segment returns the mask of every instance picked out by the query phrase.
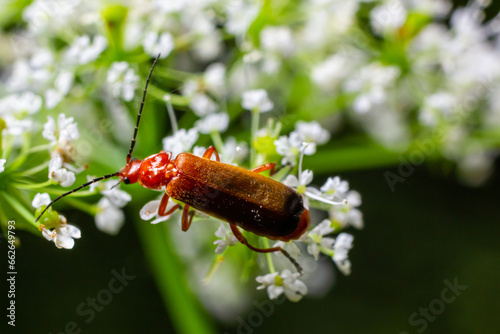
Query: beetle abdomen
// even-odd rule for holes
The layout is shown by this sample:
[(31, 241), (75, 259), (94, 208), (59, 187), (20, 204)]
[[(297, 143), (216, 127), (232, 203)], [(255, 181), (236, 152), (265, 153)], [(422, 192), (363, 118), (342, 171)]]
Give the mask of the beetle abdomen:
[(167, 186), (168, 195), (199, 210), (222, 220), (233, 223), (250, 232), (273, 239), (288, 239), (279, 237), (285, 237), (295, 233), (301, 221), (301, 216), (305, 209), (303, 205), (302, 198), (295, 190), (271, 179), (242, 168), (205, 159), (186, 153), (177, 156), (175, 163), (178, 172), (178, 176), (172, 179)]

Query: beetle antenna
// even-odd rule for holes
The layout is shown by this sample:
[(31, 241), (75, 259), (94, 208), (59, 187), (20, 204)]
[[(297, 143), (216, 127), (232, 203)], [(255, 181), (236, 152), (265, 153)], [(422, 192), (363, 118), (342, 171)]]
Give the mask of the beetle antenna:
[(140, 121), (145, 102), (146, 95), (149, 82), (152, 75), (153, 70), (161, 54), (160, 52), (153, 63), (148, 76), (146, 82), (141, 103), (137, 117), (137, 119), (133, 137), (129, 151), (127, 155), (126, 162), (129, 163), (135, 144), (136, 138), (138, 132), (138, 128)]
[(93, 179), (72, 190), (61, 195), (55, 199), (50, 202), (41, 213), (37, 218), (35, 221), (35, 223), (39, 220), (48, 209), (50, 207), (56, 202), (61, 199), (73, 193), (78, 191), (83, 188), (88, 186), (96, 182), (106, 179), (119, 175), (119, 171), (115, 173), (106, 175)]
[(295, 266), (298, 272), (302, 277), (303, 274), (303, 270), (302, 268), (295, 258), (294, 258), (285, 250), (281, 248), (279, 251)]

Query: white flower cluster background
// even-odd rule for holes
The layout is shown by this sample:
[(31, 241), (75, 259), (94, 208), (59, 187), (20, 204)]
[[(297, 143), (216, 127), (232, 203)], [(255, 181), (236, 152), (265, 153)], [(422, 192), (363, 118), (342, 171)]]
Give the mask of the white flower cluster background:
[[(490, 1), (471, 1), (459, 8), (447, 0), (305, 0), (301, 1), (225, 0), (126, 1), (109, 3), (92, 0), (36, 0), (29, 2), (3, 1), (0, 17), (0, 219), (3, 230), (10, 217), (18, 217), (18, 230), (29, 230), (40, 236), (40, 247), (48, 247), (44, 237), (62, 249), (76, 248), (93, 222), (100, 231), (118, 237), (123, 224), (135, 222), (144, 237), (158, 223), (164, 239), (142, 237), (147, 256), (154, 258), (164, 251), (177, 255), (185, 265), (183, 275), (204, 306), (219, 319), (229, 319), (249, 307), (251, 296), (263, 289), (272, 300), (283, 295), (295, 303), (310, 294), (320, 295), (329, 289), (334, 279), (326, 274), (321, 280), (322, 266), (335, 266), (338, 272), (348, 276), (357, 266), (348, 259), (355, 242), (352, 232), (364, 228), (361, 195), (342, 178), (341, 172), (376, 167), (426, 163), (470, 186), (485, 184), (494, 171), (500, 140), (500, 15), (485, 15)], [(127, 188), (116, 178), (92, 184), (52, 205), (37, 223), (35, 219), (52, 200), (94, 178), (122, 169), (134, 128), (145, 82), (153, 60), (160, 55), (151, 79), (134, 155), (140, 159), (163, 150), (176, 155), (186, 151), (201, 156), (212, 143), (220, 153), (222, 162), (250, 169), (268, 163), (278, 163), (274, 178), (299, 192), (311, 214), (311, 228), (297, 240), (285, 244), (245, 233), (251, 244), (264, 248), (282, 246), (304, 267), (304, 276), (281, 254), (255, 254), (238, 243), (227, 224), (197, 212), (189, 232), (180, 231), (180, 209), (167, 216), (158, 215), (160, 194), (140, 190), (138, 185)], [(405, 178), (401, 175), (384, 175), (391, 191)], [(72, 223), (63, 212), (70, 207), (84, 214)], [(129, 202), (140, 202), (141, 211), (124, 211)], [(161, 264), (154, 260), (158, 284), (162, 286)], [(171, 200), (168, 209), (180, 203)]]

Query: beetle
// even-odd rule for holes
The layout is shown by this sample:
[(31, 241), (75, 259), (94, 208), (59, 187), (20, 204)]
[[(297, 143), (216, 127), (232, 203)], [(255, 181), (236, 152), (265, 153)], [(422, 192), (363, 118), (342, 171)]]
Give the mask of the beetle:
[[(47, 205), (35, 221), (37, 221), (56, 201), (96, 182), (116, 176), (125, 184), (139, 183), (143, 187), (154, 190), (166, 189), (157, 211), (160, 216), (169, 215), (179, 208), (179, 203), (167, 211), (167, 205), (170, 198), (184, 203), (182, 211), (182, 230), (187, 231), (191, 224), (194, 214), (190, 207), (227, 222), (238, 241), (254, 251), (263, 253), (280, 252), (292, 262), (301, 274), (302, 269), (295, 259), (282, 247), (260, 248), (252, 246), (237, 227), (272, 240), (288, 241), (297, 239), (307, 231), (310, 223), (309, 212), (303, 203), (302, 196), (293, 189), (260, 173), (269, 170), (273, 175), (275, 164), (269, 163), (250, 170), (220, 162), (219, 154), (214, 146), (210, 146), (201, 158), (190, 153), (181, 153), (172, 160), (172, 153), (161, 151), (142, 160), (131, 158), (145, 101), (148, 84), (159, 56), (154, 61), (147, 78), (133, 136), (125, 165), (120, 171), (94, 179), (56, 198)], [(215, 161), (210, 159), (215, 155)]]

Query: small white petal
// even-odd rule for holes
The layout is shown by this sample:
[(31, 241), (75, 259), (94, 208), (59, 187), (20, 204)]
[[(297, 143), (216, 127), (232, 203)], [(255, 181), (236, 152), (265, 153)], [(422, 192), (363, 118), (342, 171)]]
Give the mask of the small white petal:
[(63, 235), (57, 235), (54, 239), (54, 241), (57, 247), (60, 248), (71, 249), (73, 248), (75, 243), (74, 239), (69, 236)]
[(288, 175), (284, 181), (283, 180), (283, 184), (284, 184), (290, 187), (297, 187), (299, 184), (299, 182), (296, 176), (294, 175)]
[(242, 107), (246, 109), (251, 110), (257, 109), (260, 112), (266, 112), (272, 110), (274, 106), (272, 102), (268, 97), (268, 95), (266, 91), (262, 89), (254, 90), (244, 92), (242, 96)]
[(300, 176), (300, 184), (303, 185), (307, 185), (311, 183), (313, 179), (313, 172), (310, 170), (304, 170)]
[(50, 197), (48, 193), (37, 193), (34, 198), (32, 202), (32, 205), (35, 209), (44, 205), (48, 205), (51, 201)]
[(81, 238), (81, 232), (76, 226), (68, 224), (65, 225), (60, 227), (60, 231), (61, 231), (63, 235), (78, 239)]
[(214, 113), (217, 109), (217, 104), (210, 98), (205, 94), (199, 93), (195, 93), (191, 98), (189, 104), (190, 107), (197, 116), (202, 117)]
[(141, 210), (140, 211), (140, 216), (142, 220), (149, 220), (156, 216), (161, 200), (154, 200), (145, 204)]
[(161, 59), (166, 58), (171, 52), (174, 48), (174, 40), (173, 36), (169, 33), (163, 33), (159, 36), (157, 32), (147, 32), (144, 37), (143, 44), (144, 51), (151, 56), (156, 57), (159, 53)]
[(281, 295), (284, 291), (284, 287), (280, 286), (271, 285), (267, 287), (267, 291), (270, 299), (275, 299)]
[(220, 132), (224, 132), (227, 128), (229, 124), (229, 115), (226, 113), (219, 113), (215, 114), (211, 114), (199, 120), (195, 123), (195, 127), (199, 130), (198, 131), (204, 134), (209, 134), (215, 131)]
[(293, 302), (297, 302), (301, 300), (307, 293), (308, 291), (307, 287), (303, 282), (299, 280), (295, 280), (293, 283), (285, 287), (284, 292), (286, 296), (289, 300)]
[(101, 192), (104, 195), (110, 200), (112, 204), (118, 207), (124, 207), (127, 203), (131, 201), (131, 195), (126, 192), (119, 189), (117, 185), (118, 181), (114, 180), (110, 180), (106, 182), (105, 183), (106, 189)]
[(103, 232), (107, 233), (111, 235), (117, 235), (124, 223), (125, 217), (122, 211), (117, 207), (113, 205), (111, 201), (108, 198), (104, 197), (98, 202), (99, 211), (95, 218), (97, 228)]
[(176, 157), (179, 154), (185, 152), (189, 152), (198, 139), (199, 135), (197, 130), (194, 128), (192, 128), (187, 131), (184, 129), (179, 130), (171, 136), (166, 137), (162, 140), (163, 146), (163, 150), (172, 153), (172, 159)]
[(45, 228), (42, 231), (42, 235), (49, 241), (51, 241), (55, 235), (55, 232), (49, 230)]
[(55, 135), (56, 127), (54, 119), (50, 116), (47, 116), (47, 122), (44, 124), (43, 129), (42, 136), (46, 139), (52, 142), (52, 141), (56, 141), (57, 139)]

